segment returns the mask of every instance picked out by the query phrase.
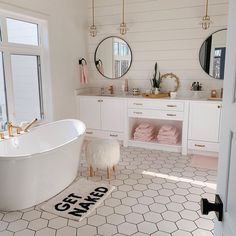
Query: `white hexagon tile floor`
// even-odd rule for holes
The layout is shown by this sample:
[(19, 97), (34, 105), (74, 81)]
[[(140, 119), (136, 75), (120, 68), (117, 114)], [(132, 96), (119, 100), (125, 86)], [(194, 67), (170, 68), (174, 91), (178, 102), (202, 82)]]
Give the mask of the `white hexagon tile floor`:
[[(91, 179), (95, 181), (104, 181), (116, 186), (116, 190), (87, 218), (80, 222), (66, 219), (44, 212), (38, 210), (34, 207), (21, 211), (6, 213), (0, 212), (0, 236), (67, 236), (90, 236), (129, 235), (142, 236), (140, 235), (166, 236), (170, 235), (177, 236), (213, 236), (213, 229), (214, 213), (203, 217), (200, 212), (199, 200), (203, 197), (213, 200), (215, 191), (216, 171), (190, 167), (190, 157), (184, 156), (177, 153), (149, 150), (138, 148), (125, 148), (121, 147), (121, 161), (117, 167), (116, 174), (112, 177), (110, 181), (107, 180), (105, 171), (99, 171)], [(80, 168), (79, 176), (87, 176), (87, 169), (86, 162), (83, 157)]]

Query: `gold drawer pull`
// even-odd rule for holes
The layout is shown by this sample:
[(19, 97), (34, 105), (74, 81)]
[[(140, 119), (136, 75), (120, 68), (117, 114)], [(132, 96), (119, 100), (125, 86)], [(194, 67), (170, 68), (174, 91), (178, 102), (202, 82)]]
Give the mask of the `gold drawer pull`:
[(166, 114), (167, 116), (174, 117), (178, 115), (175, 114)]
[(202, 148), (207, 147), (205, 145), (195, 144), (195, 147), (199, 147)]
[(93, 132), (89, 131), (87, 131), (86, 134), (93, 134)]
[(142, 106), (144, 105), (141, 103), (133, 103), (133, 105)]
[(138, 114), (139, 115), (144, 113), (141, 112), (134, 112), (134, 114)]
[(166, 106), (172, 108), (177, 107), (177, 105), (168, 105)]
[(110, 137), (118, 137), (118, 135), (116, 134), (110, 134)]

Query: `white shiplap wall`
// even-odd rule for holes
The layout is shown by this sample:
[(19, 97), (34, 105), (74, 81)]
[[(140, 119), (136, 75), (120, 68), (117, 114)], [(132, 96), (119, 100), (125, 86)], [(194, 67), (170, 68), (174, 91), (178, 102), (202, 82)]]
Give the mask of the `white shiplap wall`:
[[(208, 31), (203, 31), (199, 23), (204, 13), (204, 8), (205, 0), (125, 0), (126, 20), (130, 31), (123, 37), (130, 45), (133, 52), (133, 63), (131, 69), (124, 77), (129, 79), (129, 83), (130, 87), (137, 87), (145, 89), (150, 87), (149, 80), (151, 76), (156, 60), (160, 66), (161, 73), (172, 72), (178, 75), (181, 81), (181, 90), (188, 90), (193, 81), (201, 81), (206, 89), (217, 89), (223, 86), (222, 82), (211, 78), (201, 69), (198, 58), (199, 49), (203, 41), (214, 31), (227, 27), (228, 0), (210, 0), (209, 13), (214, 23)], [(119, 26), (121, 18), (121, 0), (95, 0), (95, 6), (96, 24), (99, 30), (97, 37), (88, 39), (89, 47), (90, 87), (98, 87), (112, 84), (119, 88), (123, 79), (117, 80), (109, 80), (101, 77), (94, 66), (93, 57), (97, 44), (104, 38), (111, 35), (119, 35)], [(89, 23), (91, 23), (91, 5), (88, 10), (89, 12)]]

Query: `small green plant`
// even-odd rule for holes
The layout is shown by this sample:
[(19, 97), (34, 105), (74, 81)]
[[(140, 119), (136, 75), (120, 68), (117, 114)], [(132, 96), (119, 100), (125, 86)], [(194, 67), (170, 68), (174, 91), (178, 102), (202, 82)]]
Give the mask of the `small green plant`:
[(151, 86), (154, 88), (158, 88), (159, 90), (161, 81), (160, 76), (160, 72), (158, 70), (158, 66), (157, 61), (155, 64), (153, 78), (149, 81), (151, 82)]

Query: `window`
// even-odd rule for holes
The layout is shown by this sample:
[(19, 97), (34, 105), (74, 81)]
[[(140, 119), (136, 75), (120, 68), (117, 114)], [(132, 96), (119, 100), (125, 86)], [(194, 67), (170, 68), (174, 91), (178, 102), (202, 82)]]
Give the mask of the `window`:
[(39, 85), (41, 81), (39, 81), (39, 68), (38, 64), (39, 58), (38, 56), (20, 55), (11, 55), (11, 61), (13, 89), (15, 109), (15, 120), (18, 122), (27, 120), (31, 120), (36, 117), (39, 118), (41, 117), (40, 96), (40, 87)]
[(7, 18), (6, 20), (7, 26), (7, 28), (8, 42), (12, 43), (29, 45), (33, 45), (37, 46), (39, 45), (38, 38), (38, 25), (36, 24), (22, 21), (9, 18)]
[(225, 63), (226, 48), (224, 47), (220, 48), (215, 48), (214, 54), (213, 67), (213, 77), (217, 79), (224, 79)]
[(113, 39), (113, 48), (114, 66), (114, 71), (115, 77), (120, 77), (125, 74), (130, 65), (130, 51), (128, 45), (125, 43), (123, 43), (123, 40), (117, 39)]
[(43, 94), (43, 81), (41, 67), (43, 60), (43, 55), (45, 55), (45, 50), (40, 40), (42, 36), (42, 26), (41, 21), (32, 20), (27, 17), (26, 19), (15, 16), (8, 16), (6, 12), (0, 13), (0, 27), (1, 31), (0, 54), (0, 132), (4, 127), (6, 121), (11, 120), (17, 124), (23, 121), (31, 121), (33, 118), (44, 119), (44, 111), (43, 100), (45, 100)]

